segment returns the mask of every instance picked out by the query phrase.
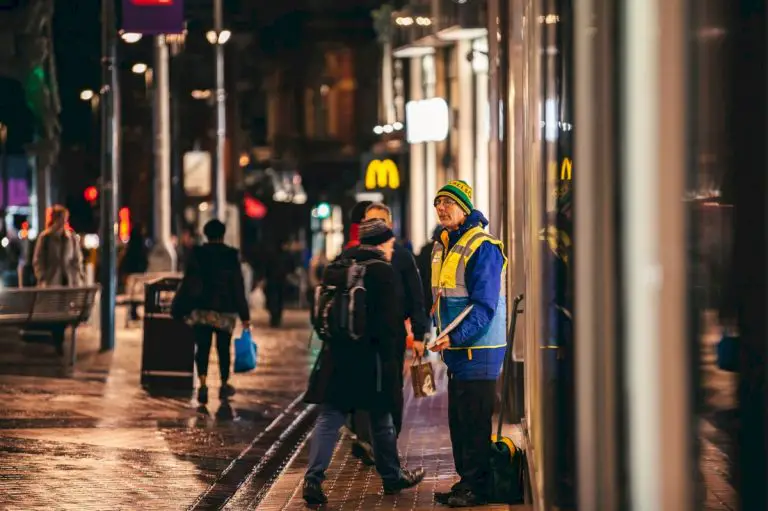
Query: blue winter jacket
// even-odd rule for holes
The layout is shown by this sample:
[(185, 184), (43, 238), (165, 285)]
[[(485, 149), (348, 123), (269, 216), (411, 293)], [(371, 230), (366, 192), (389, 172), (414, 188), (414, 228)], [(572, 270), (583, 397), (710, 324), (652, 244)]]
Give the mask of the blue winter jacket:
[[(506, 344), (506, 301), (501, 290), (505, 260), (499, 247), (489, 242), (484, 242), (477, 249), (467, 263), (464, 275), (469, 301), (474, 307), (464, 320), (449, 335), (452, 347), (470, 347), (479, 338), (490, 336), (492, 344), (502, 346)], [(454, 378), (462, 380), (494, 380), (498, 378), (506, 351), (504, 347), (493, 349), (447, 350), (443, 352), (444, 360)], [(448, 246), (446, 250), (450, 250), (468, 230), (476, 226), (486, 227), (489, 223), (480, 211), (473, 210), (458, 231), (448, 232)], [(441, 299), (440, 313), (442, 318), (450, 318), (446, 299)], [(442, 246), (441, 234), (436, 239), (438, 246)], [(449, 319), (444, 319), (442, 327), (445, 327)]]

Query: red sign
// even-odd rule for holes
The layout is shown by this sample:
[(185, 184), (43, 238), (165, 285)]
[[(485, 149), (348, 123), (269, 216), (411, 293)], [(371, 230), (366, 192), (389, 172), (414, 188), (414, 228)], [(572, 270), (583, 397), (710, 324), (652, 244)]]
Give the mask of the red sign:
[(173, 0), (131, 0), (132, 5), (147, 6), (162, 6), (173, 5)]

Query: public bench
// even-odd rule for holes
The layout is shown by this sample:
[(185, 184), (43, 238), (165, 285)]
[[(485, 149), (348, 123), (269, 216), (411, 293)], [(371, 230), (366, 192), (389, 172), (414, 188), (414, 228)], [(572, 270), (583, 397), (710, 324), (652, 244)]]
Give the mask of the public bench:
[(74, 367), (76, 359), (76, 334), (78, 326), (88, 320), (91, 313), (99, 286), (90, 286), (77, 288), (61, 287), (29, 288), (7, 288), (0, 291), (0, 327), (18, 327), (22, 331), (45, 330), (50, 327), (71, 328), (71, 363)]
[(145, 286), (149, 283), (164, 278), (182, 278), (183, 274), (174, 272), (152, 272), (148, 273), (132, 274), (127, 275), (124, 294), (118, 297), (117, 304), (130, 307), (125, 316), (125, 327), (129, 329), (131, 322), (131, 309), (143, 305), (145, 298)]

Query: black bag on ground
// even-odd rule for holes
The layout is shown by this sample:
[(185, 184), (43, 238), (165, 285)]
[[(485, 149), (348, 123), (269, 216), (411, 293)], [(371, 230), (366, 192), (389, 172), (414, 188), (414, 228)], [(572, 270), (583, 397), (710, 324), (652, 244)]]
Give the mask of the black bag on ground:
[[(499, 415), (496, 434), (491, 437), (490, 460), (491, 472), (489, 486), (489, 499), (490, 503), (518, 504), (523, 502), (525, 493), (527, 463), (524, 451), (515, 445), (511, 439), (502, 436), (502, 426), (505, 414), (506, 396), (510, 383), (508, 376), (510, 371), (506, 368), (503, 374), (501, 409)], [(513, 307), (513, 314), (508, 337), (508, 344), (506, 356), (510, 357), (514, 338), (517, 315), (522, 312), (518, 307), (523, 299), (523, 294), (514, 298)], [(505, 368), (510, 367), (506, 363)]]
[(353, 341), (359, 340), (365, 334), (366, 314), (366, 290), (364, 286), (365, 264), (360, 264), (349, 258), (345, 258), (334, 262), (327, 267), (323, 275), (322, 283), (315, 289), (315, 304), (313, 326), (318, 335), (324, 342)]

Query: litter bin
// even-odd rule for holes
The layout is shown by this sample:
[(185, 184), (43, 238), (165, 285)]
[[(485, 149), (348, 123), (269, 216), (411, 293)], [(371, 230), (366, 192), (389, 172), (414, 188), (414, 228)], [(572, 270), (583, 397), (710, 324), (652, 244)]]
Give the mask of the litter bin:
[(194, 336), (192, 328), (184, 322), (173, 319), (170, 313), (172, 301), (181, 282), (181, 278), (165, 277), (145, 284), (145, 312), (143, 322), (143, 342), (141, 380), (143, 386), (155, 389), (189, 391), (194, 390)]

